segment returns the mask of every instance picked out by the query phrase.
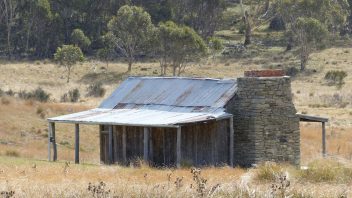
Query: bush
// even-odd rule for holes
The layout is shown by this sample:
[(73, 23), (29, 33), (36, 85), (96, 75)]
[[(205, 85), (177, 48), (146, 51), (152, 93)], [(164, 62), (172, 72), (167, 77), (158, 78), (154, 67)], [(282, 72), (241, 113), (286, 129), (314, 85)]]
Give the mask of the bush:
[(18, 93), (18, 97), (22, 99), (27, 100), (31, 98), (32, 98), (32, 94), (31, 93), (24, 90), (20, 90)]
[(40, 106), (38, 106), (36, 112), (43, 120), (46, 116), (46, 111), (44, 107)]
[(84, 33), (81, 29), (74, 29), (72, 33), (71, 34), (71, 41), (75, 44), (79, 46), (79, 47), (83, 49), (87, 49), (90, 46), (91, 42), (90, 40)]
[(0, 97), (4, 95), (5, 95), (5, 93), (0, 87)]
[(282, 173), (282, 167), (275, 163), (271, 162), (265, 162), (267, 163), (260, 164), (257, 168), (256, 174), (255, 176), (256, 180), (261, 181), (275, 181), (275, 178), (276, 180), (278, 174)]
[(10, 102), (9, 98), (5, 97), (2, 97), (1, 100), (1, 104), (6, 105), (10, 104), (11, 100)]
[(298, 175), (299, 178), (305, 180), (305, 181), (320, 182), (335, 182), (339, 183), (341, 182), (343, 183), (347, 182), (347, 183), (352, 181), (352, 169), (346, 167), (342, 164), (336, 161), (330, 160), (318, 160), (309, 164), (307, 170), (301, 170)]
[(13, 96), (15, 94), (14, 91), (13, 92), (10, 88), (9, 90), (4, 93), (9, 96)]
[(95, 84), (91, 84), (87, 89), (87, 96), (99, 97), (103, 97), (104, 96), (106, 91), (105, 88), (102, 87), (102, 83), (93, 83)]
[(283, 19), (281, 18), (283, 17), (277, 16), (275, 17), (274, 17), (271, 21), (269, 25), (269, 30), (280, 31), (282, 31), (286, 29), (285, 23)]
[(5, 153), (6, 156), (17, 157), (21, 156), (20, 155), (17, 151), (13, 150), (7, 150)]
[(80, 97), (80, 93), (78, 89), (77, 88), (72, 90), (71, 90), (67, 93), (64, 94), (61, 98), (61, 102), (76, 102), (78, 101)]
[(38, 88), (31, 92), (26, 92), (25, 90), (21, 90), (18, 94), (18, 97), (25, 100), (32, 100), (30, 99), (36, 100), (42, 102), (47, 102), (49, 100), (50, 96), (50, 94), (44, 91), (42, 88), (38, 87)]
[(325, 75), (324, 79), (327, 80), (327, 81), (329, 85), (336, 85), (340, 87), (344, 84), (344, 78), (347, 77), (347, 73), (345, 71), (331, 70), (332, 71), (328, 71)]

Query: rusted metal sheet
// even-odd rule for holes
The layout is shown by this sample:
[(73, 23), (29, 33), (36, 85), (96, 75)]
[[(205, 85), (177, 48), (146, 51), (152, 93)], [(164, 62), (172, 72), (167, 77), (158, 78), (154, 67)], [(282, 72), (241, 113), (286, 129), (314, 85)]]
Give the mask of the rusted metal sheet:
[(232, 98), (236, 91), (237, 87), (237, 81), (234, 79), (225, 80), (204, 78), (187, 78), (165, 77), (130, 77), (122, 83), (100, 106), (100, 108), (109, 108), (107, 109), (118, 108), (122, 105), (129, 105), (133, 104), (138, 105), (154, 105), (165, 106), (188, 107), (210, 107), (217, 108), (222, 107)]
[(163, 127), (177, 127), (180, 125), (192, 122), (209, 121), (207, 120), (221, 119), (229, 117), (230, 115), (224, 112), (217, 112), (213, 113), (205, 112), (192, 113), (186, 112), (175, 112), (155, 110), (143, 109), (107, 109), (98, 108), (90, 110), (67, 115), (51, 118), (48, 119), (49, 122), (77, 123), (92, 124), (120, 125), (125, 126), (140, 126)]
[(231, 99), (235, 93), (237, 88), (236, 80), (204, 79), (191, 78), (159, 77), (130, 77), (119, 86), (115, 92), (101, 104), (99, 108), (63, 116), (48, 119), (49, 122), (83, 123), (86, 124), (106, 124), (132, 126), (176, 127), (183, 124), (203, 121), (221, 119), (231, 116), (225, 112), (224, 105)]

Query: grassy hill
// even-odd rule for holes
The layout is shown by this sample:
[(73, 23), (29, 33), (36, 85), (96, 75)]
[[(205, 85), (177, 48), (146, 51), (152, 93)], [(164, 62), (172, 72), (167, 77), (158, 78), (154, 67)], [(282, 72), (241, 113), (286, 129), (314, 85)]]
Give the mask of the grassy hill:
[[(80, 154), (82, 165), (65, 164), (65, 161), (72, 161), (74, 156), (74, 126), (67, 124), (57, 124), (58, 163), (47, 163), (47, 125), (46, 118), (79, 111), (95, 107), (106, 97), (129, 75), (159, 76), (159, 64), (157, 60), (140, 61), (134, 64), (131, 74), (127, 74), (127, 64), (122, 60), (114, 61), (107, 67), (105, 63), (94, 60), (89, 60), (76, 66), (73, 71), (71, 83), (67, 84), (64, 69), (58, 67), (49, 60), (11, 62), (0, 60), (0, 89), (4, 92), (11, 90), (16, 93), (13, 97), (3, 94), (0, 98), (0, 193), (15, 192), (15, 196), (22, 197), (40, 195), (44, 197), (93, 197), (118, 195), (122, 197), (164, 197), (197, 196), (203, 192), (201, 183), (194, 180), (189, 168), (179, 170), (167, 169), (154, 169), (142, 164), (139, 168), (129, 168), (117, 166), (99, 166), (99, 147), (98, 126), (82, 126)], [(280, 192), (272, 184), (279, 186), (283, 183), (281, 173), (289, 174), (291, 183), (284, 191), (294, 197), (335, 197), (350, 196), (351, 179), (352, 142), (352, 114), (352, 49), (350, 40), (336, 41), (333, 47), (312, 54), (306, 72), (298, 72), (292, 79), (292, 93), (297, 111), (302, 113), (328, 117), (327, 140), (329, 159), (321, 161), (321, 124), (301, 123), (301, 149), (302, 165), (307, 165), (316, 172), (305, 172), (286, 165), (263, 165), (256, 169), (205, 168), (200, 175), (207, 179), (206, 192), (212, 194), (216, 197), (252, 197), (256, 195), (261, 197)], [(254, 32), (253, 44), (243, 51), (235, 50), (243, 36), (235, 29), (225, 30), (217, 32), (217, 36), (223, 38), (228, 49), (235, 49), (224, 56), (217, 55), (215, 59), (209, 58), (188, 65), (182, 76), (222, 78), (231, 78), (242, 77), (245, 70), (268, 68), (281, 69), (298, 68), (299, 62), (296, 51), (285, 52), (285, 45), (282, 32), (268, 32), (264, 26), (259, 32)], [(39, 87), (51, 95), (47, 103), (20, 99), (17, 94), (24, 91), (29, 92)], [(329, 86), (324, 77), (329, 70), (345, 71), (348, 75), (342, 87)], [(62, 96), (72, 89), (78, 89), (81, 96), (77, 103), (68, 103), (60, 102)], [(103, 97), (87, 97), (87, 87), (101, 83), (106, 91)], [(95, 192), (88, 190), (91, 181), (91, 189), (101, 189)]]
[[(46, 154), (46, 142), (47, 124), (45, 118), (74, 112), (89, 108), (96, 107), (104, 98), (86, 97), (88, 85), (101, 82), (106, 90), (105, 98), (118, 86), (120, 82), (128, 76), (125, 72), (128, 66), (122, 62), (113, 62), (106, 71), (105, 64), (95, 61), (90, 61), (76, 67), (73, 73), (72, 80), (68, 85), (65, 81), (63, 69), (48, 61), (37, 61), (33, 62), (14, 62), (1, 64), (0, 87), (3, 91), (12, 90), (17, 93), (24, 90), (30, 91), (40, 87), (50, 94), (50, 103), (41, 103), (33, 101), (26, 101), (13, 97), (3, 96), (0, 105), (0, 154), (5, 155), (7, 151), (16, 151), (20, 156), (33, 157), (45, 160)], [(348, 159), (352, 158), (352, 145), (345, 139), (351, 137), (350, 133), (352, 125), (352, 76), (348, 75), (345, 80), (345, 84), (340, 89), (335, 86), (328, 86), (323, 77), (328, 70), (341, 70), (351, 74), (352, 70), (349, 66), (352, 62), (352, 48), (332, 48), (313, 54), (308, 66), (309, 70), (292, 78), (292, 92), (295, 104), (298, 112), (329, 117), (330, 121), (328, 125), (328, 149), (329, 153)], [(199, 63), (189, 65), (181, 76), (189, 76), (223, 78), (233, 78), (243, 76), (243, 71), (253, 69), (267, 68), (268, 66), (285, 67), (277, 65), (284, 65), (294, 61), (295, 57), (289, 53), (285, 54), (279, 50), (270, 49), (262, 55), (248, 58), (227, 58), (219, 57), (215, 60), (209, 59)], [(319, 156), (320, 148), (320, 124), (302, 124), (302, 157), (303, 161)], [(98, 162), (98, 140), (97, 127), (85, 126), (83, 129), (82, 144), (83, 161)], [(71, 160), (73, 156), (73, 125), (59, 124), (58, 129), (59, 159)], [(136, 62), (130, 75), (158, 75), (158, 62)], [(63, 94), (77, 87), (82, 97), (78, 103), (60, 103), (60, 99)]]

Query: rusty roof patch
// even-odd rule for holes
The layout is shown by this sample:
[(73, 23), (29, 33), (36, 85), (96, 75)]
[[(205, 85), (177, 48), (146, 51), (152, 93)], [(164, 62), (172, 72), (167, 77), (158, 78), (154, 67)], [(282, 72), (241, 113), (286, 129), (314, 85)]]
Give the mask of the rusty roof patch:
[(111, 109), (115, 107), (120, 103), (128, 104), (147, 105), (164, 105), (171, 106), (192, 107), (196, 106), (215, 107), (224, 107), (226, 103), (230, 100), (235, 93), (237, 85), (236, 79), (222, 80), (223, 79), (195, 78), (182, 78), (160, 77), (130, 77), (122, 83), (100, 106), (100, 108), (106, 108)]
[(86, 124), (106, 124), (132, 126), (176, 127), (185, 123), (192, 123), (213, 120), (222, 119), (233, 116), (225, 112), (224, 105), (234, 96), (237, 89), (237, 81), (234, 79), (227, 80), (215, 79), (183, 78), (167, 77), (130, 77), (121, 84), (98, 108), (90, 110), (48, 119), (49, 122), (83, 123)]

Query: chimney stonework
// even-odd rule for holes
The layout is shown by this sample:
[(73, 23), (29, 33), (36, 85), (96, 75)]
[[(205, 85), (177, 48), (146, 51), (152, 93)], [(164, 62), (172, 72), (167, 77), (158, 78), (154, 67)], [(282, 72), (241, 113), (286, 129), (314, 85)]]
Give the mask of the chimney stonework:
[(264, 161), (287, 162), (296, 165), (300, 165), (300, 140), (299, 119), (296, 114), (296, 110), (292, 101), (291, 84), (290, 78), (286, 76), (280, 77), (245, 77), (237, 79), (237, 90), (236, 94), (226, 107), (228, 112), (234, 114), (234, 158), (235, 164), (243, 166), (250, 166)]

